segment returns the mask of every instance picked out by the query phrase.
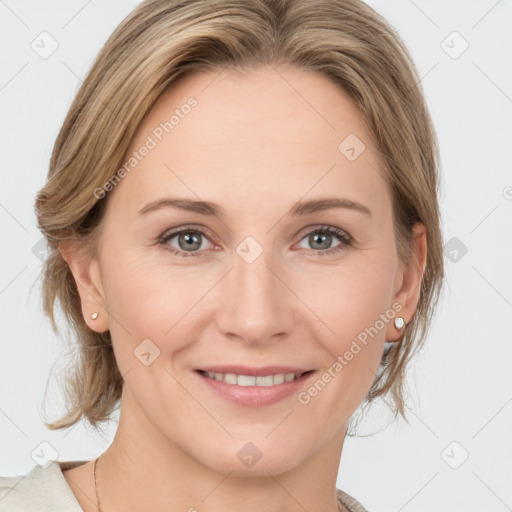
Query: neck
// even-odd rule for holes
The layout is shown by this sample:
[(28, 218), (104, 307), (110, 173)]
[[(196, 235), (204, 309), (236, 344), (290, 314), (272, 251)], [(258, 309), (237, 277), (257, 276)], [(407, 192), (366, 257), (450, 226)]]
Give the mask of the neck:
[[(128, 397), (123, 393), (119, 424), (113, 443), (103, 455), (97, 466), (97, 487), (102, 512), (111, 512), (136, 510), (140, 512), (166, 510), (182, 510), (192, 512), (203, 509), (213, 512), (225, 512), (243, 510), (247, 512), (302, 512), (306, 510), (319, 510), (334, 512), (340, 511), (335, 493), (337, 475), (346, 429), (342, 428), (334, 438), (297, 465), (293, 465), (294, 453), (286, 454), (286, 462), (292, 466), (281, 472), (275, 469), (278, 465), (265, 465), (264, 454), (250, 472), (240, 464), (240, 471), (229, 470), (222, 472), (206, 464), (182, 449), (154, 427)], [(128, 405), (131, 414), (124, 414)], [(197, 444), (205, 441), (197, 438)]]

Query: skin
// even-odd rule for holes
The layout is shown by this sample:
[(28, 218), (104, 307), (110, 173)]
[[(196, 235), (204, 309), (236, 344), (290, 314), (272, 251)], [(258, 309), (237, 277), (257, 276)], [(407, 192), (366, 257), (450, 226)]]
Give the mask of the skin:
[[(399, 314), (408, 322), (414, 315), (426, 259), (426, 234), (422, 224), (415, 225), (410, 266), (400, 265), (394, 241), (391, 192), (382, 177), (384, 168), (360, 114), (345, 92), (321, 74), (292, 68), (264, 66), (245, 70), (242, 75), (227, 71), (189, 76), (177, 83), (158, 100), (138, 130), (128, 154), (140, 148), (150, 133), (193, 95), (199, 103), (104, 199), (108, 201), (98, 258), (80, 257), (71, 241), (59, 246), (77, 281), (85, 322), (96, 332), (111, 331), (116, 359), (125, 380), (118, 429), (113, 443), (98, 464), (97, 475), (102, 511), (206, 510), (216, 511), (338, 511), (334, 491), (348, 421), (371, 388), (386, 341), (397, 341), (402, 335), (390, 320), (309, 404), (300, 404), (295, 394), (273, 405), (247, 409), (218, 396), (192, 370), (214, 364), (243, 364), (259, 367), (276, 364), (310, 368), (322, 375), (362, 332), (397, 302), (403, 307)], [(167, 197), (211, 201), (225, 208), (225, 216), (211, 216), (166, 207), (140, 216), (137, 212), (150, 202)], [(96, 510), (92, 461), (63, 473), (85, 512)], [(372, 216), (350, 208), (322, 210), (302, 217), (287, 214), (297, 201), (329, 197), (347, 198), (371, 208)], [(170, 246), (186, 254), (186, 243), (178, 236), (158, 245), (159, 235), (187, 224), (207, 232), (193, 249), (200, 256), (179, 257), (164, 248)], [(340, 142), (353, 132), (367, 147), (357, 159), (351, 162), (337, 149)], [(334, 235), (323, 244), (308, 235), (323, 226), (336, 226), (354, 239), (348, 246)], [(235, 251), (247, 235), (253, 237), (264, 252), (250, 264)], [(143, 365), (133, 352), (148, 337), (161, 352), (149, 366)], [(245, 467), (236, 454), (249, 441), (263, 454), (253, 467)], [(320, 254), (341, 244), (341, 251)], [(93, 311), (100, 312), (97, 321), (89, 318)]]

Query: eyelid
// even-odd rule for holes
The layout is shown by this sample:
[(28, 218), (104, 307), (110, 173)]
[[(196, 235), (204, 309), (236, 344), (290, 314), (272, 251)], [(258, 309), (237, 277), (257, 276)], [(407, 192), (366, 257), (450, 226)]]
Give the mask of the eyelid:
[(199, 224), (196, 225), (192, 224), (188, 225), (178, 226), (167, 230), (162, 234), (158, 237), (158, 241), (163, 241), (166, 239), (172, 238), (177, 235), (184, 231), (196, 231), (202, 234), (212, 242), (218, 243), (215, 236), (212, 233), (206, 226)]
[(353, 237), (350, 234), (347, 230), (338, 227), (330, 224), (311, 224), (298, 231), (296, 235), (292, 238), (295, 238), (300, 235), (301, 235), (300, 241), (305, 236), (311, 233), (318, 231), (339, 232), (339, 234), (343, 234), (352, 241), (354, 241)]

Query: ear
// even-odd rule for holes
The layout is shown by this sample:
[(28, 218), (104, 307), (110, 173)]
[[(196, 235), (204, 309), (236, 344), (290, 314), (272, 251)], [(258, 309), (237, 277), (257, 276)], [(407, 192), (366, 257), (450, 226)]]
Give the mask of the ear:
[[(59, 250), (62, 256), (67, 263), (75, 280), (81, 301), (82, 313), (85, 321), (91, 330), (98, 332), (106, 332), (109, 328), (108, 313), (106, 309), (106, 303), (100, 275), (99, 261), (95, 258), (81, 250), (78, 242), (74, 240), (59, 242)], [(97, 318), (95, 320), (90, 316), (94, 313), (98, 313)]]
[[(415, 313), (420, 294), (421, 286), (426, 265), (427, 253), (427, 240), (426, 229), (421, 222), (417, 222), (412, 229), (412, 236), (409, 244), (411, 249), (411, 253), (408, 265), (402, 267), (401, 271), (397, 274), (396, 287), (396, 292), (392, 304), (399, 303), (402, 308), (397, 313), (395, 317), (402, 317), (406, 323), (410, 322)], [(386, 340), (392, 342), (398, 341), (403, 335), (405, 329), (399, 330), (395, 327), (394, 321), (390, 321), (386, 328)]]

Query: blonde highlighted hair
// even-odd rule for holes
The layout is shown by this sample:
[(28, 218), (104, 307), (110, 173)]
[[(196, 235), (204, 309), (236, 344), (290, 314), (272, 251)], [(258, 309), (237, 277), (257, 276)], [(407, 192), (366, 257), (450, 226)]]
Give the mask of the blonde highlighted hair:
[(392, 192), (396, 244), (400, 261), (407, 264), (410, 256), (409, 245), (413, 223), (420, 221), (425, 225), (427, 234), (427, 260), (416, 311), (400, 342), (385, 345), (378, 373), (364, 403), (369, 404), (378, 397), (391, 396), (390, 408), (405, 419), (405, 370), (412, 357), (423, 345), (438, 301), (444, 275), (440, 216), (437, 196), (439, 156), (436, 137), (415, 66), (404, 44), (391, 26), (369, 6), (358, 0), (159, 0), (144, 0), (124, 19), (103, 46), (75, 97), (56, 140), (51, 157), (47, 182), (37, 195), (35, 205), (39, 228), (47, 239), (48, 256), (42, 267), (43, 307), (56, 333), (55, 306), (59, 303), (78, 349), (78, 356), (69, 369), (63, 388), (67, 406), (67, 413), (56, 422), (45, 423), (51, 430), (69, 427), (84, 417), (94, 427), (108, 419), (121, 397), (123, 382), (115, 360), (110, 332), (97, 333), (89, 329), (84, 320), (75, 280), (58, 249), (58, 241), (76, 239), (85, 253), (96, 254), (107, 196), (99, 200), (93, 192), (105, 184), (123, 164), (123, 159), (142, 120), (163, 92), (188, 73), (206, 71), (238, 70), (261, 65), (285, 65), (318, 72), (330, 78), (348, 93), (364, 118), (385, 164), (386, 177)]

